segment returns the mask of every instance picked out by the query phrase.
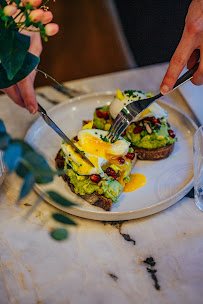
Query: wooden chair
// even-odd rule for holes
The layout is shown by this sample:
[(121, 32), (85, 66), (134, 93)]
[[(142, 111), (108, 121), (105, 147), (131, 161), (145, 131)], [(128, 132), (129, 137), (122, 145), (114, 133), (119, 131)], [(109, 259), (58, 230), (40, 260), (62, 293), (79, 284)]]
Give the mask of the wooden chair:
[[(41, 57), (39, 68), (51, 75), (60, 82), (91, 76), (117, 71), (132, 68), (136, 66), (135, 62), (122, 30), (120, 22), (112, 0), (61, 0), (54, 3), (49, 2), (52, 11), (54, 15), (53, 22), (59, 23), (60, 31), (56, 36), (50, 37), (48, 42), (44, 44), (44, 48)], [(38, 75), (35, 84), (37, 86), (53, 84), (51, 80), (45, 79), (43, 75)]]

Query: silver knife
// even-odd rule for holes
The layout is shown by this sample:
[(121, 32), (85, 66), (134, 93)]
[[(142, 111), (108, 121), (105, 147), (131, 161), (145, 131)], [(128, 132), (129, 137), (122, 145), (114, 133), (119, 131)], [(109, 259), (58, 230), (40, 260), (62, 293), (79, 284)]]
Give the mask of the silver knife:
[(93, 167), (95, 167), (89, 159), (77, 148), (74, 144), (61, 130), (51, 119), (47, 114), (43, 107), (38, 103), (38, 111), (41, 115), (45, 122), (61, 137), (67, 144), (71, 145), (74, 150), (80, 155), (82, 159), (88, 163)]

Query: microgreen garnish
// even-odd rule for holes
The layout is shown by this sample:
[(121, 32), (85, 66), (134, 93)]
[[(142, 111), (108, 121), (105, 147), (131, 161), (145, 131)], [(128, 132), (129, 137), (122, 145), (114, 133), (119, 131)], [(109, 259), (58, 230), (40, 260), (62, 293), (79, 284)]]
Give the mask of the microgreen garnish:
[(109, 141), (106, 137), (105, 135), (104, 138), (101, 134), (100, 137), (104, 142), (109, 142)]

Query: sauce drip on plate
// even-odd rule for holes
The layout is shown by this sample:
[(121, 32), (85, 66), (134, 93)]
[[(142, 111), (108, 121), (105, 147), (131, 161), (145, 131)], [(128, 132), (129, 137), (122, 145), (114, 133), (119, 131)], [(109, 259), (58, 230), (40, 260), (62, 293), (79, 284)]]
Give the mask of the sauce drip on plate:
[(146, 178), (143, 174), (137, 173), (132, 173), (130, 177), (130, 181), (126, 184), (124, 188), (124, 192), (131, 192), (141, 187), (145, 186), (146, 182)]

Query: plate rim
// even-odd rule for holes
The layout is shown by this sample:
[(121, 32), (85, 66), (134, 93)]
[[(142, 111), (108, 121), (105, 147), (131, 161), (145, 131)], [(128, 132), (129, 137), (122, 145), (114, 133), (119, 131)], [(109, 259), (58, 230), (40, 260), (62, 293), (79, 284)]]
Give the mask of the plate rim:
[[(193, 175), (191, 179), (183, 188), (181, 188), (178, 192), (174, 193), (171, 197), (161, 201), (154, 205), (146, 207), (143, 209), (127, 211), (119, 212), (117, 211), (113, 212), (109, 212), (102, 210), (98, 210), (84, 209), (79, 206), (69, 207), (70, 208), (60, 206), (52, 200), (46, 195), (44, 197), (44, 190), (39, 184), (35, 184), (34, 189), (39, 195), (43, 195), (43, 199), (47, 202), (54, 206), (58, 209), (70, 214), (84, 218), (102, 221), (121, 220), (129, 220), (143, 217), (151, 215), (159, 212), (164, 210), (168, 208), (177, 202), (181, 199), (191, 190), (193, 186)], [(50, 114), (57, 109), (59, 109), (65, 105), (74, 103), (84, 98), (92, 98), (100, 96), (111, 96), (117, 93), (114, 91), (109, 90), (107, 91), (103, 91), (84, 94), (72, 98), (68, 98), (62, 102), (57, 105), (55, 105), (46, 111)], [(195, 122), (183, 111), (177, 107), (168, 103), (160, 98), (158, 101), (187, 118), (195, 130), (198, 128)], [(26, 133), (25, 137), (25, 141), (37, 122), (43, 118), (39, 117), (30, 127)], [(74, 201), (78, 201), (75, 198)]]

